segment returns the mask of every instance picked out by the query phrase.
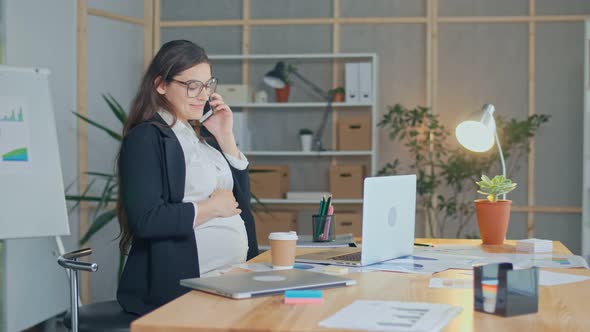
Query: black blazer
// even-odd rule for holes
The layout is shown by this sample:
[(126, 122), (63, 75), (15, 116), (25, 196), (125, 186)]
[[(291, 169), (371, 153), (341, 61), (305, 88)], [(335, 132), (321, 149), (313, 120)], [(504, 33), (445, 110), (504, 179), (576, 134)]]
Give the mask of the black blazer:
[[(160, 116), (156, 115), (153, 119), (142, 123), (133, 128), (123, 140), (118, 163), (121, 181), (119, 193), (122, 197), (128, 223), (133, 232), (133, 244), (120, 279), (116, 297), (125, 311), (142, 315), (186, 293), (190, 290), (179, 285), (179, 279), (200, 277), (196, 242), (193, 228), (194, 208), (192, 203), (183, 203), (186, 171), (183, 150), (176, 136)], [(258, 247), (253, 216), (250, 207), (251, 197), (248, 170), (237, 170), (230, 165), (234, 182), (233, 193), (242, 211), (241, 216), (244, 221), (248, 239), (248, 260), (258, 255)], [(219, 150), (219, 146), (211, 134), (204, 130), (203, 135), (212, 146)]]

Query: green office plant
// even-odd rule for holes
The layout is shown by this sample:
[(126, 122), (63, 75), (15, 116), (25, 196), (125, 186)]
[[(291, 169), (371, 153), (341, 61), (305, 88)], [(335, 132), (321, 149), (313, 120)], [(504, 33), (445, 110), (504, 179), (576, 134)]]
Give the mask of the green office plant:
[(344, 102), (345, 100), (345, 91), (344, 87), (337, 87), (329, 91), (331, 92), (332, 100), (334, 102)]
[(516, 188), (517, 184), (501, 175), (498, 175), (491, 179), (485, 175), (481, 175), (481, 181), (475, 183), (479, 186), (478, 193), (486, 196), (486, 199), (475, 200), (475, 204), (478, 228), (484, 245), (485, 244), (494, 245), (503, 244), (508, 227), (510, 216), (510, 209), (512, 201), (504, 199), (497, 199), (501, 194), (504, 198), (506, 194), (510, 192)]
[(288, 85), (292, 85), (292, 81), (291, 77), (292, 73), (297, 71), (297, 67), (294, 65), (290, 63), (287, 63), (286, 66), (282, 67), (285, 69), (282, 71), (281, 72), (282, 80)]
[[(70, 213), (78, 207), (81, 202), (86, 202), (96, 204), (92, 218), (91, 225), (79, 241), (79, 245), (82, 246), (89, 242), (92, 237), (117, 217), (117, 210), (113, 203), (116, 203), (118, 195), (118, 180), (116, 175), (112, 173), (94, 172), (84, 172), (90, 179), (88, 183), (81, 193), (76, 195), (68, 194), (75, 181), (66, 187), (66, 200), (74, 203), (69, 211)], [(127, 114), (114, 97), (109, 94), (101, 94), (102, 98), (107, 104), (110, 111), (118, 120), (123, 125), (127, 118)], [(119, 144), (122, 140), (121, 134), (77, 112), (71, 112), (77, 117), (83, 121), (99, 129), (104, 132), (112, 138)], [(120, 254), (119, 261), (119, 276), (122, 271), (124, 260), (124, 256)], [(98, 190), (96, 195), (91, 189), (95, 188), (102, 180), (102, 187)]]
[[(390, 140), (400, 145), (410, 156), (402, 159), (396, 156), (379, 170), (378, 175), (397, 174), (401, 172), (409, 172), (417, 174), (417, 206), (419, 211), (424, 213), (428, 229), (432, 237), (441, 237), (450, 236), (448, 229), (452, 226), (455, 230), (454, 237), (473, 237), (473, 234), (464, 234), (467, 227), (473, 220), (475, 209), (473, 202), (473, 195), (476, 191), (476, 182), (482, 174), (497, 173), (499, 156), (496, 151), (476, 154), (460, 148), (450, 140), (451, 136), (449, 130), (440, 120), (439, 116), (426, 107), (405, 108), (400, 103), (388, 108), (387, 112), (383, 115), (377, 125), (388, 133)], [(541, 126), (549, 120), (549, 115), (537, 114), (522, 120), (497, 118), (498, 134), (503, 146), (507, 165), (507, 175), (513, 174), (517, 171), (521, 161), (529, 152), (530, 140)]]
[(313, 133), (310, 129), (306, 128), (303, 128), (299, 130), (299, 135), (313, 135)]
[(481, 175), (481, 181), (475, 183), (481, 188), (476, 192), (485, 196), (489, 202), (496, 203), (498, 200), (498, 196), (507, 194), (516, 188), (517, 184), (512, 182), (513, 181), (501, 175), (498, 175), (491, 179), (485, 175)]
[(292, 83), (291, 75), (298, 70), (296, 67), (290, 63), (286, 64), (284, 62), (280, 62), (276, 65), (275, 69), (277, 73), (281, 80), (285, 83), (284, 87), (280, 88), (275, 88), (275, 97), (277, 102), (288, 102), (290, 91), (290, 87)]
[[(66, 200), (74, 203), (69, 210), (69, 214), (78, 207), (81, 202), (86, 202), (96, 204), (89, 229), (86, 232), (79, 241), (80, 246), (85, 245), (97, 233), (105, 227), (117, 217), (117, 210), (114, 204), (117, 200), (119, 187), (118, 178), (115, 173), (94, 172), (85, 172), (90, 178), (87, 186), (83, 189), (81, 194), (74, 195), (69, 193), (73, 185), (79, 180), (74, 181), (66, 187)], [(119, 123), (123, 126), (127, 119), (127, 113), (112, 95), (108, 94), (101, 94), (110, 111), (117, 119)], [(76, 112), (71, 112), (77, 117), (83, 121), (99, 129), (115, 140), (116, 144), (120, 146), (123, 136), (116, 131), (85, 116)], [(265, 210), (269, 210), (253, 193), (252, 198)], [(121, 274), (124, 262), (124, 256), (121, 255), (119, 261), (119, 275)], [(90, 190), (97, 187), (102, 181), (102, 186), (95, 190)], [(249, 170), (250, 173), (254, 173), (259, 170)]]

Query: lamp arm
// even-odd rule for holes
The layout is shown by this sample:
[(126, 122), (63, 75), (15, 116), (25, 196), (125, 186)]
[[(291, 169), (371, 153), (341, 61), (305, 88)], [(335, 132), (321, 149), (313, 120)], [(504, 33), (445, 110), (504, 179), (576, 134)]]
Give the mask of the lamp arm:
[(318, 152), (323, 150), (322, 142), (321, 141), (327, 122), (328, 117), (332, 109), (332, 93), (325, 91), (319, 87), (314, 83), (306, 78), (295, 70), (290, 72), (299, 79), (308, 85), (316, 94), (320, 96), (327, 101), (327, 105), (325, 109), (319, 126), (315, 134), (313, 143), (315, 148)]
[[(495, 130), (495, 139), (497, 144), (498, 152), (499, 152), (502, 169), (502, 174), (505, 179), (506, 177), (506, 168), (505, 161), (499, 138), (498, 137), (497, 130)], [(502, 194), (502, 199), (506, 200), (506, 194)]]
[(327, 124), (327, 120), (328, 116), (332, 109), (331, 101), (330, 97), (327, 102), (327, 105), (322, 116), (322, 119), (319, 127), (316, 131), (316, 133), (314, 139), (314, 145), (316, 149), (318, 152), (323, 150), (323, 147), (321, 141), (326, 124)]
[(290, 72), (297, 77), (305, 83), (310, 86), (313, 91), (324, 99), (328, 100), (328, 102), (331, 98), (330, 94), (326, 92), (311, 81), (307, 79), (296, 71), (296, 70)]

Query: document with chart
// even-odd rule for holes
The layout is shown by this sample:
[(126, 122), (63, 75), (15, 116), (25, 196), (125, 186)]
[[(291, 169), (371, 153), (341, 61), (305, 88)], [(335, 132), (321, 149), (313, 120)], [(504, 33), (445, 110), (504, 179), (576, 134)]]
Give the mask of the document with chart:
[(420, 331), (438, 331), (445, 327), (452, 319), (462, 311), (462, 308), (446, 304), (392, 301), (383, 301), (357, 300), (330, 317), (320, 322), (319, 325), (326, 328), (349, 329), (358, 329), (372, 331), (401, 331), (405, 332)]

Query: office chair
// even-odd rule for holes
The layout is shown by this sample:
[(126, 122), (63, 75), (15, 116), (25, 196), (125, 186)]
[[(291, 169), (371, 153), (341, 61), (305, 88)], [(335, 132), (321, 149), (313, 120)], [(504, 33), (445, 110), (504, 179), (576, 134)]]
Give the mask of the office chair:
[(130, 325), (133, 320), (139, 318), (138, 316), (125, 312), (116, 300), (93, 303), (79, 307), (78, 302), (78, 271), (96, 272), (99, 266), (95, 263), (80, 262), (76, 259), (93, 254), (91, 248), (86, 248), (67, 253), (58, 257), (58, 264), (65, 268), (70, 270), (70, 282), (71, 310), (66, 315), (64, 322), (65, 326), (74, 332), (85, 332), (106, 331), (121, 332), (130, 331)]

